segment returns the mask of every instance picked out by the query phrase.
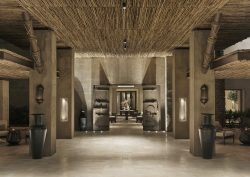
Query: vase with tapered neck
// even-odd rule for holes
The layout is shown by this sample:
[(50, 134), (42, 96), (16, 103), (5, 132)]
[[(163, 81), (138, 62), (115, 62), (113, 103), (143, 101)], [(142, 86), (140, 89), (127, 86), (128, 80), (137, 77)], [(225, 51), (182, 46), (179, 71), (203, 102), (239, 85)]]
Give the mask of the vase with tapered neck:
[(43, 157), (43, 153), (44, 145), (46, 137), (47, 129), (44, 123), (44, 114), (40, 113), (36, 114), (32, 114), (32, 118), (34, 119), (33, 123), (34, 122), (30, 129), (30, 144), (31, 154), (33, 159), (40, 159)]
[(199, 131), (200, 144), (201, 144), (202, 157), (205, 159), (210, 159), (213, 157), (215, 144), (215, 134), (216, 136), (215, 128), (212, 123), (212, 118), (213, 114), (207, 113), (202, 113), (202, 123), (200, 128)]

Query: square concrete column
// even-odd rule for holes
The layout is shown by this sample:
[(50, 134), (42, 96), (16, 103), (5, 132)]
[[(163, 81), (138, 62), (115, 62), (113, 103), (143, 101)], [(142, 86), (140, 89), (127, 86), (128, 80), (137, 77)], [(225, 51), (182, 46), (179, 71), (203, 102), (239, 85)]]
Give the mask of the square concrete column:
[(74, 134), (74, 51), (71, 49), (57, 49), (57, 69), (59, 72), (59, 76), (57, 79), (57, 133), (57, 138), (60, 139), (69, 139), (73, 138)]
[[(202, 64), (205, 50), (207, 45), (207, 41), (210, 31), (206, 30), (196, 30), (192, 32), (190, 39), (190, 60), (189, 64), (190, 70), (190, 80), (189, 84), (190, 102), (189, 107), (190, 105), (190, 151), (193, 155), (197, 156), (201, 156), (201, 147), (200, 143), (198, 130), (200, 127), (202, 119), (201, 113), (210, 113), (215, 114), (215, 75), (213, 70), (209, 70), (205, 75), (202, 71)], [(205, 105), (200, 102), (200, 96), (201, 94), (200, 89), (203, 84), (206, 84), (208, 87), (208, 101)]]
[[(54, 32), (50, 30), (36, 30), (36, 36), (38, 40), (38, 45), (40, 49), (41, 54), (41, 58), (44, 66), (42, 73), (38, 73), (35, 69), (30, 74), (30, 104), (29, 106), (30, 110), (30, 114), (41, 113), (45, 114), (45, 124), (47, 128), (47, 134), (45, 142), (44, 151), (44, 156), (49, 156), (53, 155), (56, 151), (56, 93), (56, 36)], [(43, 99), (43, 103), (39, 104), (36, 101), (36, 88), (39, 84), (43, 85), (44, 89)], [(33, 119), (31, 119), (30, 122), (32, 124)]]
[(187, 72), (189, 67), (189, 49), (175, 49), (173, 53), (173, 63), (172, 78), (173, 76), (172, 83), (173, 83), (172, 88), (172, 92), (173, 114), (173, 132), (174, 138), (179, 139), (185, 139), (189, 138), (189, 111), (188, 107), (189, 101), (188, 103), (189, 97), (189, 80), (187, 76)]
[(160, 129), (164, 131), (166, 130), (166, 109), (167, 111), (166, 104), (166, 70), (166, 58), (156, 58), (156, 85), (160, 85), (160, 105), (161, 117), (160, 119), (161, 125)]
[(167, 116), (166, 129), (168, 132), (172, 132), (173, 130), (173, 111), (172, 113), (173, 109), (172, 96), (172, 86), (173, 88), (172, 83), (173, 85), (172, 81), (173, 77), (172, 78), (173, 71), (172, 73), (173, 69), (173, 56), (168, 56), (167, 59), (167, 69), (166, 67), (167, 71)]
[(0, 80), (0, 124), (4, 124), (6, 129), (9, 125), (9, 81), (4, 80)]

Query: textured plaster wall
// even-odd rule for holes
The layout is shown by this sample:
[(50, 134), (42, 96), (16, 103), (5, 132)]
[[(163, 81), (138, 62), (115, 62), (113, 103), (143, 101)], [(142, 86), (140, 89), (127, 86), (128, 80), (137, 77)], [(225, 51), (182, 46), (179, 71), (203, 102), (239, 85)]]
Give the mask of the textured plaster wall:
[(101, 58), (100, 60), (104, 70), (111, 85), (112, 84), (142, 84), (143, 79), (149, 64), (151, 60), (151, 58), (141, 58), (125, 57), (117, 58), (114, 57), (110, 58)]
[(80, 82), (84, 92), (82, 92), (78, 93), (80, 98), (81, 98), (82, 103), (84, 101), (83, 98), (85, 98), (86, 102), (86, 107), (88, 122), (89, 122), (87, 126), (90, 130), (92, 128), (91, 119), (91, 107), (92, 89), (92, 59), (90, 58), (76, 58), (75, 61), (75, 75), (76, 79)]

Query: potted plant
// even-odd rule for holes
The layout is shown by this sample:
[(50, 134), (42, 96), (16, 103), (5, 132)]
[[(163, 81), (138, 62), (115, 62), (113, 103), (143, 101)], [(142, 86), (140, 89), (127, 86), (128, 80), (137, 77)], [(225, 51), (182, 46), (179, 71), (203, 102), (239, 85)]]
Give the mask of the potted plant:
[(242, 112), (241, 119), (241, 129), (244, 130), (246, 128), (250, 128), (250, 109), (245, 110), (247, 111)]
[(228, 110), (230, 111), (225, 111), (225, 126), (229, 128), (232, 128), (233, 126), (233, 120), (234, 114), (232, 110)]
[(240, 142), (244, 144), (245, 145), (250, 145), (250, 129), (246, 129), (242, 131), (241, 132), (240, 137), (239, 138)]
[(241, 122), (241, 131), (239, 139), (243, 144), (250, 145), (250, 109), (248, 109), (242, 113)]

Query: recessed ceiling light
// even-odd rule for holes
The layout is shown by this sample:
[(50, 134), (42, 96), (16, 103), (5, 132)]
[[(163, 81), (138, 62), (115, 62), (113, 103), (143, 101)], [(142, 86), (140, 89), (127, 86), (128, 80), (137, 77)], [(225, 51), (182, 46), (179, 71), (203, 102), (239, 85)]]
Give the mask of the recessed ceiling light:
[(127, 6), (126, 0), (123, 0), (122, 5), (122, 10), (126, 10)]
[(134, 88), (136, 86), (132, 85), (119, 85), (116, 87), (121, 88)]

